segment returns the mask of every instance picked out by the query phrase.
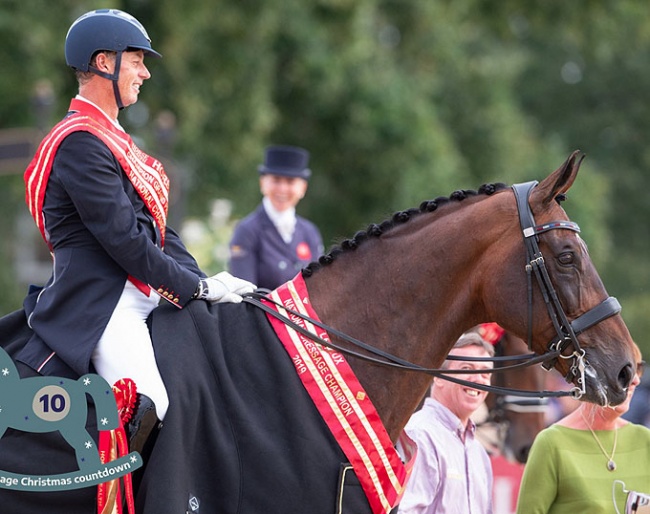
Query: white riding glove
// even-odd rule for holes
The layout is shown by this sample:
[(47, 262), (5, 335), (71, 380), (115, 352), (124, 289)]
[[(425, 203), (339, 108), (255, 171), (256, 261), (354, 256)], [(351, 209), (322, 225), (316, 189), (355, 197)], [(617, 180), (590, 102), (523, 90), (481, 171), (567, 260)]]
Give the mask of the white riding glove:
[(229, 273), (224, 271), (217, 274), (211, 277), (201, 278), (194, 298), (206, 300), (213, 303), (241, 303), (243, 299), (241, 295), (245, 293), (253, 292), (257, 287), (252, 283), (234, 276)]

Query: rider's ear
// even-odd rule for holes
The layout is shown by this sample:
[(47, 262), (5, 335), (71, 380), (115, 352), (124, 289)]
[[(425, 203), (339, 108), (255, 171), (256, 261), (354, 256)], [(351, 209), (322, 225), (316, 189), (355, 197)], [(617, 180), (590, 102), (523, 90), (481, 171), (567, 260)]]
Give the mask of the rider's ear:
[(95, 67), (101, 71), (109, 73), (112, 73), (109, 63), (114, 61), (111, 60), (106, 52), (98, 52), (95, 58)]

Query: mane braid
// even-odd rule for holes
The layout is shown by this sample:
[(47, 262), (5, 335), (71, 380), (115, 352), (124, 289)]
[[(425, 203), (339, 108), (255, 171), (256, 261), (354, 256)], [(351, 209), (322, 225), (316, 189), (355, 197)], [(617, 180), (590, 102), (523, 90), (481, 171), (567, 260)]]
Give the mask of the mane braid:
[(333, 246), (327, 253), (319, 257), (318, 261), (312, 262), (300, 271), (304, 277), (309, 277), (317, 270), (332, 263), (340, 254), (356, 250), (359, 245), (371, 238), (379, 238), (383, 234), (398, 225), (405, 223), (421, 214), (433, 212), (442, 205), (452, 202), (462, 200), (479, 195), (491, 195), (508, 187), (505, 183), (492, 183), (482, 185), (477, 191), (471, 190), (457, 190), (448, 197), (439, 197), (433, 200), (427, 200), (421, 203), (419, 208), (412, 208), (394, 213), (390, 219), (385, 220), (379, 224), (372, 224), (364, 231), (357, 232), (353, 238), (344, 240), (338, 245)]

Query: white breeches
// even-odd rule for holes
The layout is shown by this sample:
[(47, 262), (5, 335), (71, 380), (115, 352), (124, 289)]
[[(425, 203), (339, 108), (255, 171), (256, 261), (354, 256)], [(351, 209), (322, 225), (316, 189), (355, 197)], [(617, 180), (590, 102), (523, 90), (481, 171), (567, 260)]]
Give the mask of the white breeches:
[(152, 291), (148, 298), (127, 279), (123, 292), (102, 336), (93, 352), (92, 361), (98, 374), (111, 385), (123, 378), (129, 378), (134, 381), (138, 392), (147, 395), (155, 403), (158, 419), (163, 420), (168, 408), (169, 402), (168, 396), (157, 366), (150, 336), (146, 323), (147, 317), (158, 304), (160, 297)]

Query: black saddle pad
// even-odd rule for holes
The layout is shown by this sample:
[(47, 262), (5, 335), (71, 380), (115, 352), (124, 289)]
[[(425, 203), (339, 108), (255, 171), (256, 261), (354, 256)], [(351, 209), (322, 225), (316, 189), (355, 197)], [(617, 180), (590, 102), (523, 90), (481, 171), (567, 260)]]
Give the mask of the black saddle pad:
[(193, 302), (183, 310), (161, 307), (153, 315), (152, 332), (159, 366), (170, 396), (170, 407), (143, 478), (136, 504), (142, 514), (157, 514), (161, 512), (303, 514), (370, 513), (369, 505), (354, 473), (346, 473), (347, 480), (342, 487), (340, 470), (346, 459), (304, 388), (286, 351), (276, 336), (263, 312), (248, 304), (209, 304), (205, 302)]

